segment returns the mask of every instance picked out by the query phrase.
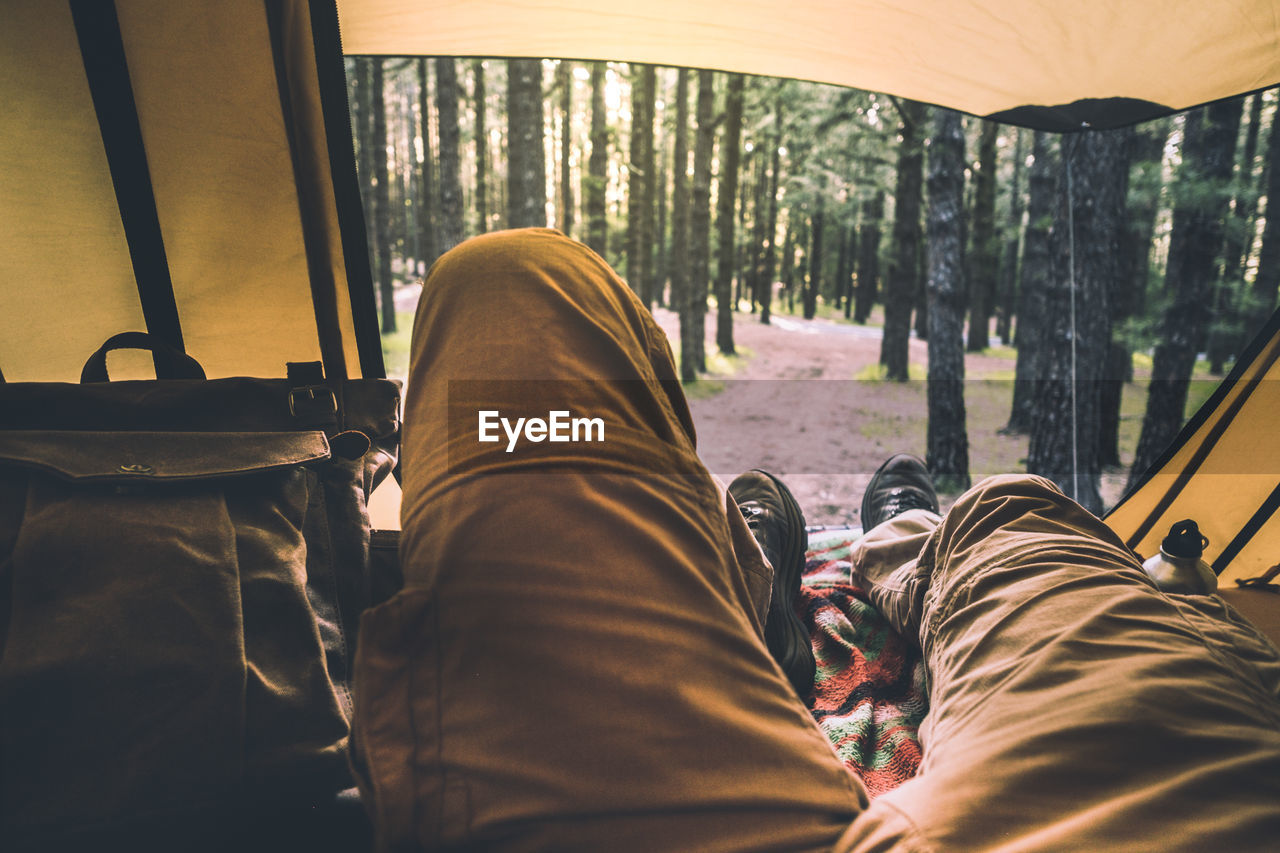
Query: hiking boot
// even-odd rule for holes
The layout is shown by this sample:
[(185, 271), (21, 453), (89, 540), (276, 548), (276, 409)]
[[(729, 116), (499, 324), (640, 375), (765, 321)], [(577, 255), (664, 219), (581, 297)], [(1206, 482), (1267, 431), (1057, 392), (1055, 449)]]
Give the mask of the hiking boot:
[(893, 517), (911, 509), (926, 509), (936, 513), (940, 512), (938, 499), (932, 483), (931, 477), (923, 460), (911, 454), (901, 453), (892, 456), (880, 466), (868, 483), (861, 506), (860, 519), (864, 532)]
[(773, 569), (772, 591), (765, 627), (766, 646), (802, 699), (812, 691), (816, 668), (808, 631), (794, 611), (805, 561), (807, 538), (803, 513), (789, 489), (777, 478), (756, 468), (739, 476), (728, 486), (728, 491), (738, 505), (753, 535)]

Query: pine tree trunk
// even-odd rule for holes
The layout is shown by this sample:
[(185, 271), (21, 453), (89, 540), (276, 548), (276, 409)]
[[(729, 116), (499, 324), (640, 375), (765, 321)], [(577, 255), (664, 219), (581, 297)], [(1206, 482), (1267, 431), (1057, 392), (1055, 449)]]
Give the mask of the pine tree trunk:
[(854, 275), (859, 246), (859, 234), (857, 224), (850, 226), (847, 235), (847, 256), (849, 260), (849, 266), (846, 276), (843, 280), (843, 295), (844, 315), (845, 319), (851, 319), (854, 301)]
[(439, 129), (440, 207), (439, 232), (441, 253), (446, 252), (463, 239), (463, 210), (460, 166), (461, 162), (458, 93), (458, 83), (455, 60), (447, 57), (436, 58), (437, 105)]
[(689, 289), (690, 313), (694, 327), (691, 342), (695, 345), (696, 365), (699, 372), (706, 372), (705, 339), (705, 320), (709, 287), (711, 169), (715, 138), (713, 72), (701, 69), (698, 73), (698, 90), (695, 115), (697, 129), (693, 162), (690, 233), (690, 285)]
[(983, 119), (981, 126), (978, 169), (974, 179), (971, 258), (968, 268), (973, 275), (968, 281), (970, 312), (967, 351), (980, 352), (989, 347), (989, 325), (998, 272), (998, 242), (995, 227), (997, 124)]
[(683, 382), (691, 382), (697, 379), (695, 345), (692, 341), (694, 333), (694, 321), (690, 311), (692, 302), (689, 263), (690, 190), (687, 172), (688, 156), (688, 69), (681, 67), (678, 71), (675, 99), (675, 114), (676, 118), (673, 169), (672, 248), (671, 302), (678, 309), (681, 342), (680, 373)]
[(1128, 130), (1085, 132), (1065, 142), (1066, 178), (1060, 183), (1050, 244), (1053, 267), (1041, 336), (1046, 342), (1045, 380), (1038, 384), (1032, 411), (1027, 472), (1045, 476), (1089, 511), (1100, 515), (1103, 509), (1099, 487), (1101, 470), (1098, 447), (1100, 393), (1110, 339), (1109, 296), (1119, 273), (1118, 254), (1123, 231), (1128, 174)]
[(587, 245), (603, 258), (607, 253), (607, 209), (606, 198), (608, 155), (608, 135), (605, 93), (606, 62), (592, 62), (591, 79), (591, 128), (590, 132), (591, 152), (589, 157), (587, 174), (583, 179), (582, 193), (585, 201), (587, 225)]
[(546, 172), (543, 138), (542, 70), (540, 59), (512, 59), (507, 61), (508, 69), (508, 226), (513, 228), (546, 227)]
[(1016, 335), (1017, 356), (1011, 413), (1004, 432), (1019, 434), (1029, 432), (1037, 385), (1045, 378), (1046, 348), (1042, 330), (1046, 320), (1046, 299), (1051, 273), (1049, 234), (1057, 191), (1059, 162), (1054, 153), (1051, 140), (1045, 132), (1035, 131), (1033, 138), (1032, 152), (1033, 162), (1029, 172), (1027, 223), (1024, 235), (1023, 259), (1020, 274)]
[(899, 100), (898, 105), (901, 120), (895, 195), (893, 233), (893, 258), (890, 264), (885, 295), (885, 315), (880, 360), (886, 369), (886, 378), (904, 383), (908, 378), (908, 348), (910, 333), (912, 304), (915, 296), (921, 237), (921, 214), (923, 183), (923, 137), (927, 108), (917, 101)]
[(766, 325), (770, 323), (777, 256), (776, 238), (779, 204), (778, 198), (780, 183), (782, 139), (783, 101), (780, 94), (775, 101), (774, 132), (772, 138), (768, 194), (768, 207), (766, 219), (764, 253), (760, 277), (761, 295), (761, 309), (760, 322)]
[(837, 252), (836, 275), (833, 288), (834, 306), (837, 310), (842, 309), (846, 278), (852, 277), (848, 255), (848, 249), (849, 243), (845, 229), (840, 226), (837, 237)]
[(558, 229), (566, 236), (573, 237), (575, 203), (571, 179), (571, 157), (572, 145), (571, 130), (573, 79), (569, 61), (561, 59), (556, 68), (556, 83), (559, 93), (560, 122), (559, 127), (559, 164), (560, 178), (557, 214)]
[[(631, 64), (630, 69), (631, 120), (627, 159), (627, 216), (625, 264), (626, 278), (630, 288), (645, 300), (642, 288), (642, 266), (641, 262), (644, 197), (643, 157), (645, 123), (643, 113), (644, 93), (643, 75), (639, 64)], [(646, 308), (651, 303), (646, 300)]]
[(475, 116), (476, 177), (475, 200), (478, 233), (485, 233), (489, 230), (488, 195), (488, 178), (489, 160), (488, 137), (486, 110), (486, 84), (483, 60), (475, 59), (472, 63), (474, 82), (473, 92)]
[(937, 488), (946, 493), (966, 490), (970, 484), (964, 391), (964, 293), (961, 221), (963, 214), (964, 173), (964, 141), (961, 114), (947, 109), (935, 109), (928, 178), (929, 203), (927, 213), (929, 320), (927, 401), (927, 463)]
[(371, 81), (372, 103), (372, 127), (370, 143), (374, 189), (373, 236), (375, 241), (381, 314), (381, 329), (384, 334), (394, 333), (397, 329), (391, 261), (389, 176), (386, 151), (387, 145), (387, 133), (384, 68), (381, 58), (374, 58)]
[(667, 221), (669, 204), (667, 156), (664, 133), (661, 146), (655, 141), (658, 171), (654, 195), (654, 202), (656, 209), (656, 220), (653, 238), (655, 245), (655, 253), (653, 283), (655, 303), (659, 306), (666, 306), (665, 294), (669, 278), (670, 258)]
[(1141, 480), (1178, 433), (1183, 423), (1189, 384), (1199, 346), (1206, 333), (1216, 257), (1222, 241), (1236, 136), (1229, 129), (1238, 123), (1240, 102), (1232, 99), (1187, 113), (1166, 272), (1165, 289), (1172, 301), (1164, 313), (1161, 342), (1156, 346), (1145, 415), (1129, 483), (1131, 487)]
[(354, 62), (354, 96), (352, 100), (353, 119), (357, 146), (357, 172), (362, 205), (366, 222), (367, 244), (374, 283), (380, 282), (376, 233), (373, 143), (373, 114), (374, 108), (373, 85), (373, 66), (376, 60), (370, 57), (358, 57), (350, 61)]
[(1119, 467), (1122, 463), (1119, 450), (1120, 411), (1124, 384), (1133, 378), (1132, 349), (1129, 342), (1114, 332), (1136, 313), (1142, 301), (1149, 267), (1150, 249), (1157, 210), (1164, 142), (1168, 135), (1162, 123), (1154, 123), (1130, 133), (1128, 142), (1129, 174), (1125, 217), (1127, 226), (1122, 230), (1115, 289), (1109, 294), (1108, 306), (1113, 325), (1113, 339), (1110, 345), (1101, 393), (1099, 433), (1099, 452), (1103, 467)]
[(1280, 130), (1277, 126), (1280, 121), (1280, 112), (1274, 112), (1272, 119), (1267, 150), (1266, 214), (1256, 276), (1250, 290), (1250, 297), (1245, 339), (1246, 343), (1254, 338), (1265, 324), (1275, 309), (1278, 291), (1280, 291)]
[(807, 284), (805, 289), (803, 315), (805, 319), (813, 319), (816, 313), (816, 303), (822, 282), (823, 240), (825, 228), (825, 215), (824, 194), (820, 191), (816, 198), (814, 210), (810, 225), (810, 247), (808, 259), (808, 267)]
[(1242, 322), (1246, 319), (1248, 298), (1243, 286), (1252, 257), (1256, 235), (1256, 228), (1259, 209), (1259, 197), (1263, 191), (1262, 183), (1266, 176), (1265, 161), (1261, 172), (1256, 168), (1258, 149), (1261, 139), (1263, 97), (1260, 93), (1252, 96), (1250, 108), (1249, 129), (1246, 139), (1246, 156), (1241, 160), (1245, 167), (1242, 173), (1242, 180), (1247, 184), (1245, 212), (1244, 239), (1238, 266), (1238, 275), (1242, 285)]
[[(1224, 220), (1224, 235), (1222, 262), (1217, 279), (1214, 284), (1211, 309), (1212, 313), (1205, 347), (1212, 375), (1223, 376), (1226, 360), (1231, 354), (1236, 336), (1233, 330), (1236, 324), (1237, 298), (1241, 282), (1236, 273), (1242, 252), (1244, 219), (1244, 200), (1241, 194), (1236, 196), (1234, 213)], [(1238, 137), (1240, 121), (1243, 109), (1243, 98), (1236, 98), (1239, 107), (1234, 111), (1234, 126), (1229, 129), (1233, 136), (1233, 141)], [(1241, 193), (1245, 192), (1242, 186), (1246, 183), (1243, 179), (1239, 182)]]
[(1023, 199), (1021, 183), (1021, 174), (1024, 163), (1023, 134), (1020, 128), (1013, 131), (1015, 139), (1013, 161), (1013, 170), (1010, 188), (1009, 224), (1005, 246), (1004, 259), (1000, 269), (1000, 295), (998, 300), (997, 333), (1005, 347), (1011, 344), (1014, 309), (1016, 302), (1016, 289), (1020, 242), (1022, 231)]
[(644, 65), (641, 72), (642, 86), (642, 115), (640, 163), (642, 178), (642, 196), (640, 202), (639, 267), (641, 298), (647, 308), (651, 308), (657, 296), (658, 284), (655, 280), (654, 250), (656, 177), (655, 129), (657, 85), (656, 68), (652, 65)]
[(853, 319), (859, 323), (865, 323), (869, 316), (876, 300), (879, 283), (879, 253), (881, 238), (881, 226), (884, 214), (885, 192), (878, 189), (875, 194), (864, 202), (861, 231), (859, 239), (860, 256), (858, 261), (856, 299)]
[(729, 74), (726, 93), (724, 134), (721, 141), (720, 172), (718, 183), (717, 214), (718, 238), (718, 259), (715, 289), (717, 300), (717, 346), (724, 355), (734, 355), (733, 316), (734, 309), (732, 288), (735, 256), (735, 207), (738, 191), (744, 87), (744, 77), (739, 74)]

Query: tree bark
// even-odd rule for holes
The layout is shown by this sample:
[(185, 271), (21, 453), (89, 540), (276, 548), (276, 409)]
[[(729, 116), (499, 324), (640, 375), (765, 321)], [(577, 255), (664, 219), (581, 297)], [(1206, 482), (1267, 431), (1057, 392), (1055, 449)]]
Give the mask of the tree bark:
[(780, 93), (775, 100), (775, 111), (774, 130), (771, 141), (769, 185), (767, 193), (768, 203), (765, 226), (765, 238), (762, 268), (759, 276), (761, 309), (760, 320), (761, 324), (770, 324), (777, 257), (776, 236), (779, 206), (778, 197), (780, 184), (783, 110), (783, 100)]
[(999, 246), (995, 228), (997, 124), (983, 119), (981, 123), (978, 169), (974, 179), (972, 231), (972, 255), (968, 268), (973, 274), (968, 283), (970, 311), (967, 351), (980, 352), (989, 347), (989, 324), (998, 271)]
[(566, 236), (573, 237), (575, 203), (571, 179), (572, 121), (572, 103), (573, 77), (569, 61), (561, 59), (556, 68), (556, 84), (559, 94), (560, 122), (559, 159), (560, 182), (557, 209), (558, 229)]
[(859, 248), (859, 233), (857, 225), (853, 224), (849, 227), (847, 237), (847, 255), (849, 263), (846, 277), (842, 279), (843, 289), (843, 307), (845, 319), (851, 319), (854, 301), (854, 277)]
[(960, 113), (946, 109), (935, 109), (928, 178), (929, 201), (927, 214), (929, 319), (927, 405), (927, 463), (937, 489), (944, 492), (960, 492), (970, 486), (964, 391), (964, 292), (961, 229), (964, 187), (964, 140)]
[(1129, 483), (1130, 487), (1137, 484), (1175, 438), (1184, 420), (1188, 388), (1199, 346), (1206, 333), (1216, 257), (1222, 242), (1235, 142), (1231, 128), (1237, 124), (1241, 107), (1238, 98), (1187, 113), (1185, 124), (1181, 165), (1177, 182), (1164, 290), (1173, 300), (1164, 313), (1161, 342), (1156, 346), (1145, 415)]
[(1033, 160), (1028, 179), (1028, 207), (1020, 279), (1015, 340), (1017, 349), (1013, 395), (1010, 418), (1004, 430), (1009, 433), (1019, 434), (1029, 432), (1037, 384), (1044, 379), (1046, 352), (1043, 330), (1046, 319), (1046, 299), (1051, 274), (1049, 236), (1057, 193), (1059, 166), (1051, 141), (1045, 132), (1036, 131), (1033, 137), (1032, 154)]
[(643, 180), (643, 193), (640, 204), (641, 227), (640, 232), (640, 276), (642, 301), (650, 309), (658, 296), (656, 292), (654, 248), (655, 244), (655, 197), (657, 192), (655, 131), (657, 88), (656, 68), (652, 65), (644, 65), (641, 72), (642, 88), (641, 169)]
[(738, 192), (744, 88), (744, 77), (739, 74), (730, 74), (727, 82), (724, 131), (721, 143), (720, 170), (717, 204), (718, 259), (715, 289), (717, 298), (717, 346), (724, 355), (735, 355), (733, 331), (733, 281), (735, 254), (735, 204)]
[(859, 323), (865, 323), (869, 316), (876, 300), (879, 287), (879, 256), (881, 237), (881, 227), (884, 215), (885, 194), (883, 190), (878, 190), (864, 202), (862, 221), (859, 239), (859, 255), (854, 315), (854, 320)]
[(591, 147), (587, 174), (584, 178), (582, 192), (585, 200), (587, 224), (587, 245), (603, 258), (607, 253), (607, 210), (606, 201), (608, 150), (607, 112), (605, 98), (606, 62), (592, 62), (591, 79), (592, 104), (590, 137)]
[(1016, 127), (1013, 132), (1015, 138), (1013, 160), (1013, 170), (1010, 189), (1009, 225), (1005, 248), (1004, 259), (1000, 269), (1000, 291), (997, 314), (997, 333), (1003, 345), (1011, 345), (1014, 309), (1016, 302), (1016, 288), (1020, 241), (1022, 232), (1023, 198), (1021, 183), (1021, 174), (1024, 163), (1023, 132)]
[(1056, 214), (1050, 234), (1050, 249), (1053, 267), (1039, 336), (1045, 341), (1044, 380), (1037, 384), (1032, 410), (1027, 472), (1046, 476), (1089, 511), (1100, 515), (1104, 507), (1099, 490), (1101, 468), (1098, 426), (1102, 388), (1111, 333), (1109, 297), (1117, 288), (1119, 248), (1123, 232), (1128, 176), (1128, 129), (1084, 133), (1064, 142), (1065, 174), (1057, 195)]
[(673, 306), (678, 307), (681, 345), (680, 371), (682, 382), (691, 382), (697, 379), (695, 348), (693, 343), (694, 323), (691, 313), (689, 250), (690, 192), (688, 177), (688, 69), (681, 67), (678, 71), (675, 99), (675, 111), (676, 119), (673, 170), (672, 253), (671, 298)]
[(375, 241), (381, 314), (381, 329), (383, 334), (393, 333), (398, 329), (394, 300), (394, 286), (391, 263), (389, 176), (386, 150), (387, 146), (387, 133), (384, 66), (382, 58), (375, 58), (372, 62), (371, 88), (372, 96), (372, 125), (370, 142), (374, 190), (373, 233), (370, 238)]
[(543, 138), (542, 72), (540, 59), (512, 59), (508, 61), (508, 226), (513, 228), (546, 227), (546, 172)]
[(694, 329), (691, 341), (695, 347), (696, 365), (699, 372), (706, 372), (705, 341), (705, 320), (709, 287), (711, 170), (715, 136), (713, 72), (699, 69), (695, 116), (697, 125), (693, 163), (690, 233), (690, 266), (689, 309)]
[(486, 233), (489, 228), (488, 185), (489, 156), (486, 105), (487, 94), (483, 60), (475, 59), (472, 63), (474, 79), (473, 91), (475, 115), (476, 176), (475, 197), (478, 233)]
[(890, 264), (885, 295), (885, 316), (880, 358), (880, 363), (886, 367), (886, 379), (902, 382), (908, 381), (908, 355), (912, 305), (917, 287), (921, 233), (921, 213), (923, 185), (923, 137), (927, 108), (919, 102), (900, 99), (898, 106), (901, 121), (895, 193), (893, 233), (893, 256)]
[(811, 222), (811, 243), (808, 261), (808, 280), (804, 296), (804, 310), (803, 315), (805, 319), (812, 319), (816, 313), (816, 301), (821, 285), (821, 275), (823, 255), (823, 238), (825, 227), (824, 194), (820, 191), (815, 202), (815, 207)]
[(1280, 112), (1273, 113), (1267, 149), (1266, 211), (1261, 247), (1259, 251), (1257, 272), (1250, 290), (1250, 304), (1245, 338), (1246, 342), (1252, 340), (1265, 324), (1275, 309), (1277, 294), (1280, 289), (1280, 130), (1277, 126)]
[[(1240, 287), (1240, 279), (1237, 272), (1244, 237), (1243, 230), (1245, 222), (1243, 197), (1245, 182), (1242, 177), (1237, 184), (1241, 192), (1236, 195), (1234, 209), (1231, 215), (1224, 218), (1222, 264), (1214, 284), (1211, 308), (1212, 314), (1205, 347), (1209, 362), (1209, 370), (1212, 375), (1223, 376), (1226, 360), (1231, 355), (1237, 335), (1234, 328), (1237, 323), (1237, 298)], [(1234, 111), (1234, 126), (1230, 128), (1234, 141), (1238, 136), (1243, 107), (1243, 98), (1236, 98), (1239, 107)]]
[(1138, 310), (1142, 302), (1150, 266), (1150, 250), (1162, 180), (1162, 164), (1164, 143), (1168, 135), (1165, 122), (1155, 122), (1144, 126), (1130, 135), (1128, 146), (1130, 168), (1125, 217), (1127, 225), (1122, 231), (1115, 290), (1110, 293), (1108, 307), (1113, 325), (1112, 340), (1109, 347), (1100, 403), (1099, 438), (1100, 463), (1105, 467), (1117, 467), (1122, 464), (1119, 448), (1120, 411), (1124, 384), (1132, 379), (1132, 346), (1123, 334), (1115, 334)]
[(463, 240), (463, 216), (458, 90), (455, 59), (448, 57), (436, 58), (437, 105), (439, 129), (440, 206), (439, 229), (440, 250), (443, 254)]

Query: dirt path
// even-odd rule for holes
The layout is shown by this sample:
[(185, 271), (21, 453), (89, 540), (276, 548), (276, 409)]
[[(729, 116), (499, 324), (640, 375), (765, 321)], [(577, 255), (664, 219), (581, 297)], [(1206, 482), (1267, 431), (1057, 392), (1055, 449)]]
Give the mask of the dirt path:
[[(806, 320), (786, 314), (775, 315), (770, 326), (761, 325), (755, 315), (735, 315), (735, 343), (753, 353), (731, 379), (723, 379), (724, 391), (691, 402), (700, 453), (710, 469), (727, 482), (743, 470), (758, 466), (784, 477), (804, 509), (809, 524), (859, 524), (859, 506), (865, 485), (881, 462), (895, 451), (925, 454), (926, 405), (925, 382), (892, 383), (854, 377), (879, 362), (881, 329), (820, 319)], [(1025, 470), (1027, 437), (998, 434), (1009, 414), (1014, 361), (1007, 357), (969, 354), (966, 359), (966, 403), (971, 475), (974, 481), (991, 474)], [(925, 375), (927, 343), (911, 338), (908, 355), (914, 374)], [(653, 313), (671, 340), (679, 340), (676, 314), (658, 307)], [(708, 354), (714, 351), (714, 317), (708, 317)], [(1117, 492), (1117, 484), (1103, 490)]]

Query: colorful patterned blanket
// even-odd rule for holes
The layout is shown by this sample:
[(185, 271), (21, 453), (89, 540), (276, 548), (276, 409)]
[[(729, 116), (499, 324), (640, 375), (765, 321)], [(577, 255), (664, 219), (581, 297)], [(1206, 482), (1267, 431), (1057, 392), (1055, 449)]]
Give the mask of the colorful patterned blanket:
[(851, 773), (862, 779), (872, 797), (889, 791), (915, 774), (922, 755), (917, 732), (928, 706), (919, 651), (900, 637), (868, 602), (864, 591), (850, 582), (849, 546), (862, 534), (858, 528), (810, 529), (806, 569), (797, 608), (810, 633), (817, 663), (814, 694), (809, 698), (812, 714)]

